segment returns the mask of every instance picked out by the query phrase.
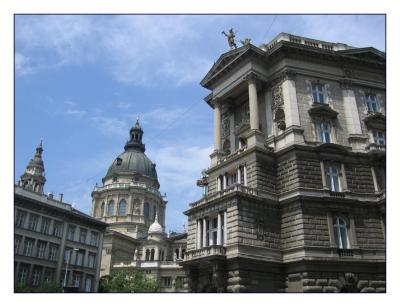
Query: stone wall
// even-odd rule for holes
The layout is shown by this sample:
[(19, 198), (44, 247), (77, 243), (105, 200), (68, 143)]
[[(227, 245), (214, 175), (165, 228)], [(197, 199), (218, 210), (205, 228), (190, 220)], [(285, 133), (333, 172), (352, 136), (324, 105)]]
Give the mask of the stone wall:
[(345, 169), (348, 188), (350, 191), (360, 193), (374, 193), (374, 187), (372, 174), (371, 167), (367, 164), (367, 160), (363, 163), (358, 162), (350, 163), (345, 163)]

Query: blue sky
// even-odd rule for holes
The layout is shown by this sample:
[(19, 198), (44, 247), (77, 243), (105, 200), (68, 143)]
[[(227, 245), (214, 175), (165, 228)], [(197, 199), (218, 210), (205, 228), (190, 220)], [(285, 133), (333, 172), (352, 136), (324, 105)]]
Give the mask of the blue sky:
[(34, 154), (35, 146), (43, 138), (46, 179), (45, 192), (64, 193), (64, 199), (86, 213), (90, 213), (92, 188), (96, 182), (100, 183), (113, 159), (121, 152), (137, 115), (140, 114), (147, 156), (156, 164), (162, 193), (166, 192), (169, 200), (166, 218), (167, 229), (181, 231), (186, 218), (182, 213), (190, 203), (201, 198), (201, 190), (195, 185), (201, 171), (209, 166), (209, 155), (212, 151), (212, 110), (202, 99), (209, 93), (198, 84), (221, 53), (228, 51), (228, 46), (221, 31), (233, 27), (237, 32), (238, 41), (248, 36), (256, 46), (268, 42), (279, 33), (283, 32), (360, 47), (372, 46), (385, 52), (385, 18), (381, 15), (250, 15), (126, 15), (122, 16), (110, 15), (16, 15), (15, 22), (15, 174), (17, 180)]

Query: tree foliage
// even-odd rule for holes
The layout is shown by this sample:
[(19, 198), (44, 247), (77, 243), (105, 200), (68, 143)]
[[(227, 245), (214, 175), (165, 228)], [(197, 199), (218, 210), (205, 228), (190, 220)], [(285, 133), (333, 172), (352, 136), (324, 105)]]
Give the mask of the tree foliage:
[(159, 287), (158, 283), (154, 280), (146, 277), (143, 271), (139, 269), (135, 268), (125, 268), (121, 269), (114, 269), (110, 275), (104, 276), (100, 279), (99, 288), (99, 292), (127, 293), (136, 293), (155, 292), (159, 292)]
[(31, 287), (25, 284), (19, 283), (16, 285), (14, 291), (17, 293), (59, 293), (63, 291), (62, 287), (55, 282), (44, 282), (43, 284), (38, 287)]

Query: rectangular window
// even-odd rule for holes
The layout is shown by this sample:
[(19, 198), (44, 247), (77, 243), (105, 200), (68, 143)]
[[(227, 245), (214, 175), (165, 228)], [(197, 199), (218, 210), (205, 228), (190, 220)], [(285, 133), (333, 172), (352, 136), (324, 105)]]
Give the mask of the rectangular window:
[(34, 243), (34, 241), (35, 240), (26, 238), (25, 240), (24, 249), (24, 256), (32, 256), (32, 251)]
[(22, 284), (26, 284), (26, 282), (28, 274), (29, 269), (29, 265), (25, 264), (21, 264), (20, 269), (18, 275), (18, 282)]
[(77, 273), (74, 274), (73, 282), (74, 286), (78, 288), (80, 287), (81, 279), (82, 275), (81, 277), (81, 274)]
[(379, 107), (376, 96), (375, 94), (366, 94), (365, 98), (368, 112), (370, 113), (374, 113), (379, 112)]
[(91, 231), (90, 244), (93, 246), (98, 246), (98, 233)]
[(41, 223), (41, 227), (40, 232), (46, 234), (48, 234), (50, 226), (50, 219), (45, 217), (42, 217)]
[(86, 276), (85, 287), (85, 292), (91, 292), (92, 290), (92, 285), (93, 277), (91, 276)]
[(45, 253), (47, 242), (43, 241), (38, 241), (37, 246), (37, 255), (35, 255), (39, 258), (45, 258)]
[(339, 249), (348, 249), (350, 248), (348, 238), (348, 230), (347, 232), (348, 223), (346, 223), (345, 219), (344, 219), (340, 217), (335, 217), (333, 222), (334, 230), (335, 241)]
[(171, 277), (162, 277), (162, 285), (165, 287), (170, 287), (171, 285)]
[(70, 263), (72, 255), (72, 248), (67, 248), (66, 246), (64, 254), (64, 263)]
[(20, 244), (21, 246), (22, 237), (18, 235), (17, 234), (14, 238), (14, 252), (15, 254), (19, 254)]
[(57, 237), (61, 237), (62, 235), (62, 233), (63, 223), (58, 221), (54, 221), (53, 228), (53, 233), (52, 231), (53, 236)]
[(40, 267), (35, 267), (32, 274), (32, 285), (34, 286), (38, 286), (40, 281), (40, 279), (42, 268)]
[(378, 145), (385, 145), (385, 133), (381, 131), (373, 131), (374, 143)]
[(331, 191), (337, 192), (341, 192), (340, 175), (338, 168), (333, 166), (328, 166), (325, 168), (326, 178), (326, 183), (328, 187)]
[(49, 250), (49, 260), (51, 261), (55, 261), (57, 260), (58, 250), (58, 245), (52, 244), (51, 243)]
[(75, 264), (78, 266), (83, 266), (84, 253), (83, 251), (79, 251), (78, 253), (77, 251)]
[(324, 122), (320, 122), (317, 124), (317, 128), (319, 136), (319, 141), (321, 141), (323, 143), (331, 143), (331, 127), (329, 123)]
[(72, 225), (68, 225), (67, 238), (67, 240), (69, 240), (73, 241), (75, 236), (75, 234), (76, 226)]
[(84, 244), (86, 243), (87, 231), (86, 229), (80, 228), (79, 242)]
[(38, 215), (34, 214), (31, 213), (30, 215), (29, 222), (28, 226), (29, 230), (36, 231), (37, 226), (39, 217)]
[(97, 255), (93, 253), (89, 253), (88, 258), (88, 265), (86, 265), (90, 268), (95, 268), (96, 256)]
[(44, 273), (44, 277), (43, 279), (44, 283), (51, 283), (54, 279), (55, 271), (51, 269), (46, 269)]
[(207, 245), (209, 246), (218, 244), (217, 243), (217, 234), (218, 218), (216, 217), (208, 221), (207, 222), (208, 235), (207, 242), (208, 240)]
[(27, 215), (25, 211), (17, 210), (16, 225), (16, 227), (24, 228), (25, 224), (26, 215)]
[(313, 102), (316, 103), (323, 104), (325, 103), (324, 98), (324, 96), (323, 85), (318, 83), (314, 83), (312, 84), (312, 88)]

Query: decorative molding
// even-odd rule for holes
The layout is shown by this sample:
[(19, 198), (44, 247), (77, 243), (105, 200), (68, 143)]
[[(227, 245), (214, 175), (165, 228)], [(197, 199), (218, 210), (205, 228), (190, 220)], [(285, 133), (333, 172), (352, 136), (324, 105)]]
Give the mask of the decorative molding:
[(338, 112), (337, 112), (331, 108), (328, 104), (322, 104), (314, 103), (310, 109), (309, 108), (308, 112), (311, 117), (318, 118), (323, 118), (336, 119), (338, 114)]
[(368, 128), (373, 129), (381, 130), (385, 131), (386, 129), (386, 117), (382, 113), (378, 112), (374, 113), (369, 113), (364, 119), (365, 124)]

